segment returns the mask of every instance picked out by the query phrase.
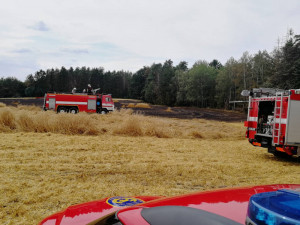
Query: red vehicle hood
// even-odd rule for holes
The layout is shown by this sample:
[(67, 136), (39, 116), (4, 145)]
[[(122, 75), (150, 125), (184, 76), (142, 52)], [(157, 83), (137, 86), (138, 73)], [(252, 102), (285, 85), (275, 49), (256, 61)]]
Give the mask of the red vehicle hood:
[(279, 189), (296, 189), (300, 188), (300, 185), (292, 184), (279, 184), (277, 185), (268, 185), (226, 189), (200, 192), (179, 196), (166, 198), (164, 197), (155, 197), (139, 196), (134, 198), (145, 202), (134, 206), (124, 207), (119, 207), (113, 206), (109, 201), (114, 198), (108, 198), (101, 200), (72, 206), (61, 212), (55, 214), (43, 220), (40, 224), (47, 225), (85, 224), (93, 221), (113, 212), (118, 211), (117, 216), (124, 225), (129, 225), (140, 224), (138, 225), (148, 224), (141, 215), (141, 209), (162, 206), (184, 206), (203, 210), (228, 218), (241, 224), (245, 223), (249, 198), (253, 195), (258, 193), (275, 191)]

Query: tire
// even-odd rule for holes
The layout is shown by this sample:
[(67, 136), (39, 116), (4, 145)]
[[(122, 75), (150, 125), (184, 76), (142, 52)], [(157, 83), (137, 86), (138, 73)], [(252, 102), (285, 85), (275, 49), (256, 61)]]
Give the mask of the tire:
[(101, 110), (100, 114), (107, 114), (107, 110)]
[(78, 108), (74, 107), (73, 107), (69, 109), (69, 113), (73, 114), (77, 114), (78, 112)]
[(67, 113), (68, 111), (69, 110), (65, 107), (60, 107), (57, 109), (57, 113)]

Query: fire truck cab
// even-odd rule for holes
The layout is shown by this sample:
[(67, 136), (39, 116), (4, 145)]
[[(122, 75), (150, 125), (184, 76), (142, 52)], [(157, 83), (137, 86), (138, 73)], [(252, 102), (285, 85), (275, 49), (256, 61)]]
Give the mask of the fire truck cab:
[(248, 113), (247, 120), (244, 124), (246, 128), (247, 126), (246, 137), (252, 145), (261, 147), (268, 148), (268, 152), (272, 153), (275, 155), (280, 155), (283, 153), (291, 156), (293, 155), (300, 156), (300, 89), (286, 90), (279, 90), (267, 88), (257, 88), (250, 91), (244, 90), (242, 93), (243, 96), (249, 96)]
[(104, 114), (114, 110), (114, 103), (110, 94), (103, 94), (89, 95), (86, 93), (67, 94), (61, 93), (46, 93), (44, 99), (44, 110), (53, 110), (59, 113), (63, 112), (76, 113), (80, 112), (99, 113)]

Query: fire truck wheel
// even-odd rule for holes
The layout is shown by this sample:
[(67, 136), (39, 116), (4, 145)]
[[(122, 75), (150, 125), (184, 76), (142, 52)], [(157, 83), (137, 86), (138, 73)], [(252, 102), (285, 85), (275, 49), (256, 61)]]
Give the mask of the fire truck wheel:
[(63, 107), (59, 107), (57, 110), (58, 113), (64, 113), (68, 112), (67, 108)]
[(107, 114), (107, 111), (106, 110), (102, 110), (101, 113), (102, 114)]
[(69, 109), (69, 113), (75, 114), (78, 113), (78, 109), (75, 107), (73, 107)]

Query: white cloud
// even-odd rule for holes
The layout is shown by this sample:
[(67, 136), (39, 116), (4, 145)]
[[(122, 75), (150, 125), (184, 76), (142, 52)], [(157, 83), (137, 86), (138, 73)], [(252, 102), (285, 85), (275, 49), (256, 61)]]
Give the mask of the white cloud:
[(296, 34), (300, 32), (300, 13), (300, 6), (297, 0), (266, 0), (262, 1), (218, 0), (180, 0), (176, 1), (166, 0), (89, 0), (83, 1), (75, 0), (47, 0), (43, 1), (33, 0), (22, 1), (11, 0), (3, 4), (0, 10), (0, 59), (11, 63), (1, 66), (0, 76), (9, 70), (13, 74), (14, 68), (18, 68), (15, 73), (18, 78), (24, 79), (28, 72), (27, 66), (22, 73), (22, 62), (17, 66), (13, 66), (17, 59), (28, 64), (32, 64), (32, 69), (46, 69), (50, 67), (73, 66), (90, 66), (97, 67), (102, 66), (107, 70), (121, 69), (134, 71), (145, 65), (150, 65), (154, 62), (162, 62), (167, 59), (172, 59), (175, 63), (185, 59), (191, 66), (196, 60), (203, 59), (210, 61), (215, 58), (224, 62), (231, 57), (240, 58), (245, 50), (253, 54), (260, 50), (266, 50), (271, 51), (276, 45), (277, 38), (284, 36), (288, 28), (293, 28)]
[(50, 30), (48, 26), (42, 21), (38, 21), (40, 22), (37, 22), (33, 25), (32, 26), (28, 26), (28, 28), (35, 30), (45, 32), (43, 31), (48, 31)]
[(61, 51), (66, 53), (75, 54), (88, 54), (89, 52), (90, 51), (86, 49), (76, 48), (62, 48)]

